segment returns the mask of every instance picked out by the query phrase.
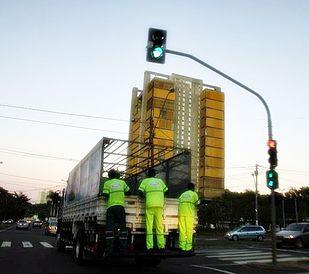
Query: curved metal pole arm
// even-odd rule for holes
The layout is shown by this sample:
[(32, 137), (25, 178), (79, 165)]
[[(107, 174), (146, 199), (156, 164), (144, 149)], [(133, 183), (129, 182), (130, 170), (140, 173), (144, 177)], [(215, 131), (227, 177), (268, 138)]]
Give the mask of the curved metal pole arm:
[(268, 106), (266, 102), (262, 96), (255, 91), (251, 89), (245, 85), (231, 77), (217, 69), (203, 61), (192, 55), (185, 53), (172, 50), (166, 49), (166, 53), (168, 53), (185, 57), (189, 58), (195, 61), (213, 71), (237, 85), (241, 87), (251, 93), (255, 95), (263, 104), (265, 108), (267, 113), (268, 123), (268, 136), (269, 140), (272, 140), (272, 124), (270, 111)]

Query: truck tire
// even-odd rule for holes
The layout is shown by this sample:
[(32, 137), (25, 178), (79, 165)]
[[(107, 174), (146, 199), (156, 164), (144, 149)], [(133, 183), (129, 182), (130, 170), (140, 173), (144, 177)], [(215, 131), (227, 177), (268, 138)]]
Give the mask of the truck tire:
[(62, 233), (58, 233), (56, 236), (56, 243), (57, 251), (62, 252), (66, 251), (65, 250), (65, 244), (62, 239), (61, 234)]
[(144, 256), (143, 257), (137, 256), (135, 258), (135, 262), (138, 266), (142, 266), (155, 267), (159, 265), (161, 261), (161, 259), (159, 258), (148, 258)]
[(76, 264), (81, 265), (84, 263), (84, 239), (83, 232), (84, 231), (80, 230), (77, 235), (76, 239), (74, 240), (73, 249), (73, 253), (72, 251), (73, 257), (73, 259)]

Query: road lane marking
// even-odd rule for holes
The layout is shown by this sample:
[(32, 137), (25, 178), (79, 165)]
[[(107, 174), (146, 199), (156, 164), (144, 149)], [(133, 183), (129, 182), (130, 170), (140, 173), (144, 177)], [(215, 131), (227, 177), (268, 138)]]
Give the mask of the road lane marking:
[(264, 254), (266, 253), (262, 253), (259, 251), (250, 251), (250, 253), (246, 252), (231, 252), (217, 253), (214, 255), (206, 255), (206, 257), (211, 258), (222, 257), (226, 257), (235, 255), (240, 256), (244, 255), (244, 256), (248, 254)]
[(22, 244), (24, 248), (29, 248), (34, 246), (29, 242), (27, 241), (22, 241)]
[(233, 272), (228, 271), (215, 268), (211, 267), (204, 266), (200, 265), (192, 265), (193, 267), (207, 269), (215, 271), (222, 273), (231, 274), (238, 274)]
[[(195, 253), (213, 253), (228, 252), (236, 252), (240, 250), (240, 249), (219, 249), (214, 250), (208, 249), (199, 249), (195, 251), (197, 252)], [(251, 252), (253, 250), (251, 249), (241, 249), (243, 251)]]
[[(303, 251), (288, 249), (277, 249), (277, 251), (286, 252), (296, 253), (303, 254), (309, 254), (309, 252), (307, 251)], [(270, 248), (265, 248), (259, 247), (259, 249), (268, 250), (273, 250)], [(253, 246), (252, 248), (254, 248)]]
[[(232, 260), (233, 262), (237, 262), (238, 260), (242, 261), (246, 260), (247, 261), (255, 261), (263, 259), (267, 259), (272, 258), (272, 255), (270, 254), (266, 254), (268, 255), (262, 255), (254, 257), (249, 257), (245, 256), (237, 258), (225, 258), (221, 259), (220, 257), (220, 260), (224, 261), (228, 261)], [(277, 258), (289, 257), (293, 257), (291, 255), (287, 254), (281, 254), (283, 255), (278, 255)]]
[(4, 247), (11, 247), (11, 242), (9, 241), (3, 241), (2, 245), (1, 243), (1, 248)]
[(209, 254), (209, 255), (213, 255), (221, 253), (234, 254), (237, 252), (246, 253), (250, 253), (253, 251), (251, 250), (246, 250), (242, 249), (240, 252), (240, 249), (225, 249), (215, 250), (205, 249), (202, 249), (198, 250), (194, 253), (198, 256), (203, 256)]
[[(277, 258), (277, 262), (282, 262), (295, 261), (299, 261), (308, 260), (308, 257), (290, 257), (286, 258)], [(246, 261), (233, 261), (237, 264), (248, 264), (253, 262), (256, 263), (256, 262), (261, 263), (268, 263), (272, 262), (272, 259), (266, 259), (262, 260)]]
[(40, 242), (41, 245), (47, 248), (55, 248), (53, 246), (46, 242)]

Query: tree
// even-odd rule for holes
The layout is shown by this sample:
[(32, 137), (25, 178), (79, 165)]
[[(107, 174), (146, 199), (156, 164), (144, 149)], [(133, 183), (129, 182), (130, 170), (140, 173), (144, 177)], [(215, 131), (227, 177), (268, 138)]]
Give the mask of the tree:
[(0, 217), (2, 220), (7, 219), (12, 219), (16, 220), (25, 216), (26, 211), (31, 205), (29, 202), (30, 199), (23, 193), (22, 192), (18, 193), (14, 192), (13, 195), (3, 188), (0, 187)]
[(61, 200), (61, 196), (60, 196), (59, 192), (49, 191), (49, 194), (47, 196), (47, 200), (51, 205), (50, 217), (51, 216), (57, 216)]

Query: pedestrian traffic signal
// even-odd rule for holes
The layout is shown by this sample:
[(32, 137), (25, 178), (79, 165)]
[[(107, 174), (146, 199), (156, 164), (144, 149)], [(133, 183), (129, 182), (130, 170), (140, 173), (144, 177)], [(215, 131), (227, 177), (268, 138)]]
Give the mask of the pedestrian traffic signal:
[(267, 187), (271, 189), (277, 189), (278, 187), (278, 174), (275, 170), (271, 169), (266, 172)]
[(147, 60), (148, 62), (152, 62), (164, 64), (165, 63), (166, 43), (166, 37), (167, 33), (165, 30), (150, 28), (148, 34), (147, 55)]
[(275, 140), (269, 140), (268, 143), (269, 151), (268, 149), (269, 158), (270, 168), (272, 169), (276, 167), (278, 163), (277, 154), (277, 144)]

